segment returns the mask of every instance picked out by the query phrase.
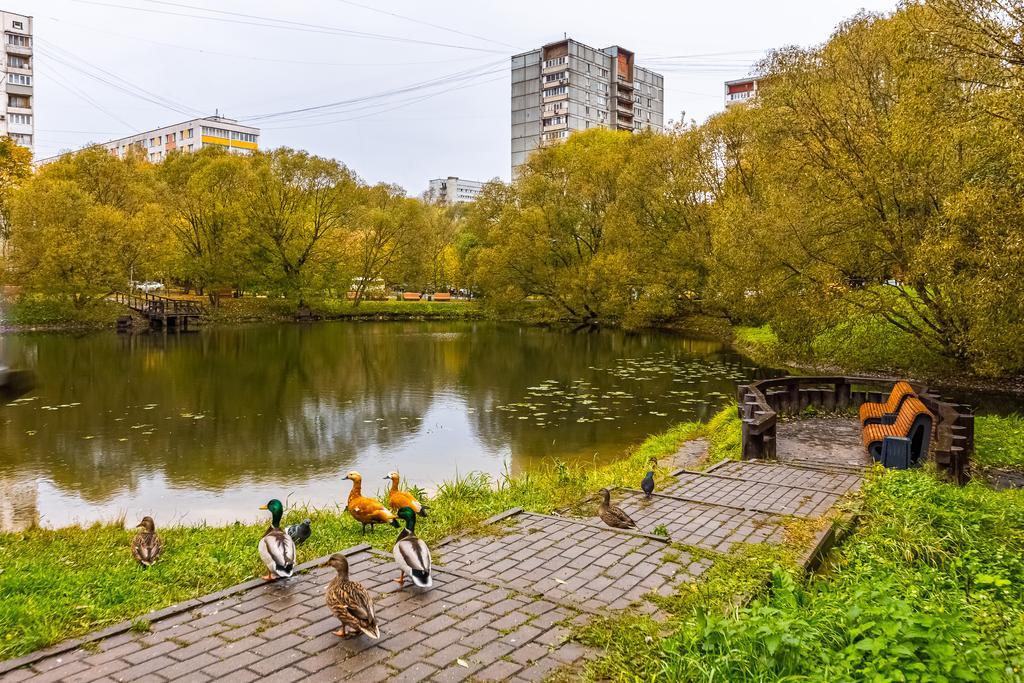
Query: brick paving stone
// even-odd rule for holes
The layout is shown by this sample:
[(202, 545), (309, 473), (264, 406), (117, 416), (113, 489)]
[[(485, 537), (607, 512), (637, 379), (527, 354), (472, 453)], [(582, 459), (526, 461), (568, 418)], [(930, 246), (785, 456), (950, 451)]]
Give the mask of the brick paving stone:
[[(318, 568), (285, 581), (261, 585), (192, 610), (154, 621), (151, 634), (120, 633), (97, 643), (96, 648), (73, 650), (1, 676), (0, 681), (95, 683), (106, 681), (247, 681), (265, 678), (281, 683), (303, 681), (480, 680), (539, 681), (564, 667), (571, 670), (598, 653), (570, 640), (573, 626), (590, 623), (596, 613), (634, 607), (659, 618), (658, 606), (643, 599), (650, 593), (667, 596), (711, 567), (714, 557), (695, 558), (659, 540), (606, 528), (591, 518), (555, 517), (523, 512), (501, 521), (501, 535), (458, 538), (434, 550), (436, 570), (433, 590), (396, 589), (394, 563), (379, 552), (364, 550), (349, 556), (351, 575), (374, 596), (381, 633), (380, 641), (361, 636), (343, 640), (331, 633), (340, 626), (324, 604), (324, 591), (334, 572)], [(779, 426), (781, 451), (787, 438), (789, 464), (758, 462), (726, 463), (703, 475), (685, 473), (662, 489), (699, 502), (657, 496), (650, 500), (630, 491), (616, 491), (616, 499), (646, 532), (663, 523), (674, 541), (723, 552), (740, 543), (781, 542), (780, 514), (820, 515), (840, 496), (859, 487), (862, 475), (856, 471), (859, 444), (848, 425)], [(841, 440), (816, 456), (805, 447), (824, 432)], [(752, 511), (743, 507), (777, 511), (779, 515)]]

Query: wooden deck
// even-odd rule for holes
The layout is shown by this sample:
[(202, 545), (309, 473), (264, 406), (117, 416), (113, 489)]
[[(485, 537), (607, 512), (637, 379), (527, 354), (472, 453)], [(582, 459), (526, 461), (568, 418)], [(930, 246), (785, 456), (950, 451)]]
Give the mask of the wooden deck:
[(146, 318), (152, 329), (187, 330), (191, 322), (196, 321), (204, 314), (204, 309), (198, 302), (188, 299), (177, 299), (146, 293), (119, 293), (111, 295), (110, 300), (123, 305)]

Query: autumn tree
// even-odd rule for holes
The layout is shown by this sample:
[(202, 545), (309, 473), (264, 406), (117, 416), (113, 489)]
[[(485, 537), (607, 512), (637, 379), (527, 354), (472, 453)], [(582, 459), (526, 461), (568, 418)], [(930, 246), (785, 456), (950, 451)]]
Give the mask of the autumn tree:
[(266, 283), (276, 290), (296, 298), (301, 306), (305, 304), (305, 298), (312, 290), (325, 287), (326, 282), (316, 282), (327, 262), (341, 257), (337, 251), (344, 240), (344, 232), (350, 228), (361, 204), (361, 193), (357, 180), (346, 167), (336, 161), (285, 148), (254, 155), (253, 181), (247, 184), (246, 204), (254, 265), (261, 267)]
[(250, 194), (249, 184), (253, 181), (252, 163), (249, 158), (231, 154), (215, 147), (207, 147), (195, 153), (178, 152), (170, 155), (159, 167), (159, 176), (166, 184), (166, 202), (169, 212), (169, 225), (176, 239), (179, 251), (178, 275), (201, 294), (205, 292), (213, 306), (218, 306), (220, 290), (227, 284), (239, 288), (244, 281), (250, 280), (247, 257), (249, 251), (247, 239), (248, 231), (247, 201)]
[(16, 143), (9, 137), (0, 137), (0, 256), (7, 256), (7, 243), (10, 237), (11, 199), (16, 188), (30, 176), (32, 156), (29, 149)]

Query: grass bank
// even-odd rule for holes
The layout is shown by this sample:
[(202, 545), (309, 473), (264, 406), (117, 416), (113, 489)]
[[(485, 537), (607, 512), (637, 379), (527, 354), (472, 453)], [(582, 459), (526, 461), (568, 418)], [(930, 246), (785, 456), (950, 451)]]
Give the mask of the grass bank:
[[(310, 303), (309, 308), (312, 314), (324, 320), (456, 320), (479, 319), (484, 317), (481, 307), (475, 302), (463, 301), (440, 302), (420, 301), (364, 301), (357, 307), (347, 300), (327, 299)], [(257, 322), (283, 322), (295, 320), (296, 303), (281, 299), (259, 298), (221, 299), (219, 308), (208, 308), (204, 322), (216, 325), (230, 325)]]
[(125, 308), (111, 302), (99, 301), (78, 309), (69, 300), (33, 295), (23, 295), (18, 297), (0, 302), (0, 330), (81, 330), (98, 329), (114, 326), (118, 317), (125, 314)]
[[(607, 654), (593, 665), (589, 678), (622, 681), (680, 680), (693, 681), (1021, 681), (1024, 668), (1024, 490), (995, 491), (977, 482), (962, 488), (943, 482), (928, 470), (898, 471), (877, 470), (868, 477), (859, 500), (860, 521), (819, 573), (807, 577), (796, 567), (794, 551), (786, 547), (746, 546), (716, 560), (716, 565), (692, 588), (661, 602), (670, 619), (662, 624), (647, 617), (631, 616), (596, 622), (579, 634), (585, 641), (603, 648)], [(744, 606), (735, 606), (732, 597), (753, 590), (753, 599)], [(990, 439), (979, 442), (980, 459), (989, 458)], [(1001, 423), (989, 424), (994, 437)]]
[[(263, 571), (255, 548), (268, 523), (159, 528), (165, 543), (165, 557), (145, 572), (130, 558), (128, 545), (133, 533), (120, 523), (54, 530), (38, 529), (0, 535), (0, 658), (9, 658), (253, 578)], [(467, 530), (493, 514), (518, 506), (544, 513), (565, 506), (608, 485), (637, 485), (650, 457), (670, 456), (687, 440), (705, 432), (706, 425), (688, 422), (652, 437), (613, 464), (599, 468), (577, 468), (555, 463), (543, 470), (512, 477), (491, 478), (476, 473), (442, 485), (432, 499), (430, 516), (417, 526), (417, 533), (430, 543), (452, 533)], [(312, 538), (298, 550), (300, 563), (363, 542), (389, 550), (396, 535), (388, 526), (362, 536), (359, 525), (342, 510), (350, 484), (338, 481), (339, 506), (326, 509), (287, 509), (284, 524), (310, 517), (314, 531)], [(253, 520), (260, 514), (256, 508), (267, 501), (253, 500)]]

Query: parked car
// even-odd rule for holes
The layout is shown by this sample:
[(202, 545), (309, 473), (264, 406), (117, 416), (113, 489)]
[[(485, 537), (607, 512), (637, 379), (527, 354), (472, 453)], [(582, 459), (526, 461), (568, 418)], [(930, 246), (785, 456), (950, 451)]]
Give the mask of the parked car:
[(164, 285), (162, 283), (153, 281), (143, 282), (135, 283), (134, 288), (144, 292), (149, 293), (163, 289)]

